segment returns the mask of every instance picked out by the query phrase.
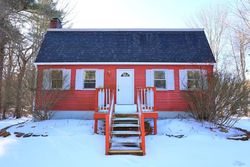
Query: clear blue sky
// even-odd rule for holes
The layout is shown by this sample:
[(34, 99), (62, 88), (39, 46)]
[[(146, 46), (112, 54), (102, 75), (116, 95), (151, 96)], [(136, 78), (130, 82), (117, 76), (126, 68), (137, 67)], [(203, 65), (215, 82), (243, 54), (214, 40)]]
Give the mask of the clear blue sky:
[(66, 3), (68, 2), (72, 11), (69, 17), (72, 24), (72, 28), (139, 28), (143, 27), (152, 28), (175, 28), (186, 27), (186, 22), (188, 18), (198, 12), (200, 9), (210, 5), (217, 4), (221, 4), (226, 5), (233, 2), (233, 0), (60, 0)]

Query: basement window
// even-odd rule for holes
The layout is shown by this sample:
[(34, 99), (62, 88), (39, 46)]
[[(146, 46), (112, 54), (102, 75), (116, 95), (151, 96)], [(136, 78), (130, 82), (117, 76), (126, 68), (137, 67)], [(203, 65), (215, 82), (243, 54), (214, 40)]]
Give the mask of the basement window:
[(84, 84), (84, 88), (95, 88), (96, 84), (96, 71), (92, 70), (87, 70), (85, 71)]

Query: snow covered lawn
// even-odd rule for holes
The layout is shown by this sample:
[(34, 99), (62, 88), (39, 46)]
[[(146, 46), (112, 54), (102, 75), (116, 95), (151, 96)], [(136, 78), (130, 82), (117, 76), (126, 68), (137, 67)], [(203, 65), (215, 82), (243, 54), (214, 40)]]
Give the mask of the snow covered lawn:
[[(240, 132), (232, 130), (227, 133), (222, 132), (217, 129), (211, 129), (209, 124), (201, 124), (191, 120), (169, 119), (171, 120), (158, 120), (158, 135), (151, 135), (146, 137), (146, 156), (119, 155), (107, 156), (104, 155), (105, 138), (101, 135), (93, 134), (93, 121), (79, 120), (54, 120), (39, 122), (29, 122), (22, 126), (13, 127), (7, 130), (13, 134), (6, 138), (0, 138), (0, 166), (12, 167), (16, 166), (23, 167), (86, 167), (91, 166), (114, 167), (129, 167), (133, 166), (140, 167), (154, 167), (158, 166), (167, 167), (222, 167), (241, 166), (250, 167), (250, 141), (235, 141), (225, 139)], [(37, 137), (19, 138), (15, 137), (14, 132), (21, 132), (48, 135), (47, 137)], [(236, 125), (250, 131), (250, 118), (244, 118)], [(0, 121), (0, 128), (19, 122), (26, 120), (24, 119), (20, 120), (10, 120)], [(184, 135), (183, 138), (168, 137), (167, 135)]]

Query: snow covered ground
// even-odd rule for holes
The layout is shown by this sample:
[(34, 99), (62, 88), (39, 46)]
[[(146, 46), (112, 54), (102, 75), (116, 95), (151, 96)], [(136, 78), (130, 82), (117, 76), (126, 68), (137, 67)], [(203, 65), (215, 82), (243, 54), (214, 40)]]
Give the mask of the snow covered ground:
[[(240, 133), (235, 130), (231, 130), (227, 133), (222, 132), (217, 129), (211, 129), (209, 124), (201, 124), (192, 120), (169, 119), (171, 120), (158, 120), (158, 135), (151, 135), (146, 137), (146, 156), (119, 155), (107, 156), (104, 155), (105, 138), (101, 135), (93, 134), (93, 121), (79, 120), (52, 120), (40, 122), (29, 122), (22, 126), (13, 127), (8, 130), (12, 135), (6, 138), (0, 138), (0, 166), (12, 167), (16, 166), (23, 167), (77, 167), (100, 166), (104, 167), (109, 166), (130, 167), (134, 166), (138, 167), (155, 167), (159, 166), (178, 167), (228, 167), (239, 166), (250, 167), (250, 141), (235, 141), (226, 139), (227, 137)], [(18, 138), (13, 135), (14, 132), (21, 132), (48, 135), (47, 137), (38, 137)], [(244, 118), (236, 125), (250, 131), (250, 119)], [(19, 122), (25, 121), (26, 117), (20, 120), (10, 120), (0, 121), (0, 128)], [(168, 137), (167, 135), (184, 135), (183, 138)]]

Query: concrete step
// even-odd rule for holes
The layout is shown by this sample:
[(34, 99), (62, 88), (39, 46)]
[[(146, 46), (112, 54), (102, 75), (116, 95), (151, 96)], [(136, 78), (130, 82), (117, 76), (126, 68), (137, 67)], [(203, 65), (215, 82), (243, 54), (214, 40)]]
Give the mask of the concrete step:
[(115, 104), (115, 113), (118, 114), (127, 114), (136, 113), (137, 111), (137, 105), (135, 104), (127, 105), (123, 105)]
[(111, 134), (114, 135), (140, 135), (140, 131), (115, 131), (113, 130)]

